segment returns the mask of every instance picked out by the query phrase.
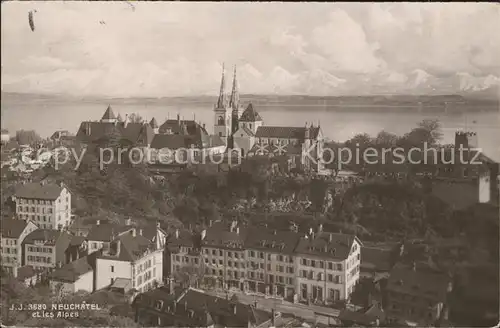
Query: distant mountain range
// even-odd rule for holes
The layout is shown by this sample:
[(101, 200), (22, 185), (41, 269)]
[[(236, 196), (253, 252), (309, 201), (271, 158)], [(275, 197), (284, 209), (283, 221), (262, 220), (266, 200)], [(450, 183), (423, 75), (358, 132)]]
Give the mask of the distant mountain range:
[[(493, 86), (488, 88), (451, 95), (374, 95), (352, 96), (320, 96), (298, 95), (270, 95), (244, 94), (239, 97), (244, 103), (251, 102), (263, 106), (284, 105), (293, 107), (298, 106), (379, 107), (385, 106), (394, 107), (400, 106), (407, 107), (422, 107), (464, 106), (468, 108), (476, 106), (498, 108), (500, 99), (498, 88)], [(120, 98), (114, 97), (92, 96), (79, 97), (68, 95), (46, 94), (32, 94), (1, 92), (2, 103), (6, 105), (9, 101), (20, 102), (81, 102), (91, 102), (139, 104), (156, 103), (172, 104), (193, 103), (199, 103), (214, 104), (217, 96), (159, 97), (160, 98), (148, 97)], [(408, 83), (421, 82), (429, 77), (422, 73), (418, 73), (414, 81)], [(343, 83), (328, 76), (321, 76), (332, 83)]]

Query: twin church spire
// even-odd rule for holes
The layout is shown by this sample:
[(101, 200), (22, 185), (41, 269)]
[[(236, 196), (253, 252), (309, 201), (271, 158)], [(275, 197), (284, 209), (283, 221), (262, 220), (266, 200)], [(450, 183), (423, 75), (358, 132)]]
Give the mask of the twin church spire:
[(220, 89), (219, 95), (217, 103), (216, 108), (226, 108), (227, 104), (230, 108), (237, 109), (239, 106), (239, 90), (238, 86), (236, 70), (236, 65), (234, 68), (234, 72), (232, 90), (229, 99), (229, 104), (225, 90), (225, 67), (223, 63), (222, 69), (222, 73)]

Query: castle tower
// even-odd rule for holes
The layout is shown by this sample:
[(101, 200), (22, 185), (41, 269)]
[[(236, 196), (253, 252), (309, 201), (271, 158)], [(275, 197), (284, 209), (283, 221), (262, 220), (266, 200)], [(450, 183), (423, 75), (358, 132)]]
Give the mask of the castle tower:
[(107, 109), (101, 119), (101, 123), (116, 123), (117, 121), (117, 119), (110, 105), (108, 105)]
[(215, 120), (214, 125), (214, 134), (220, 136), (227, 146), (228, 138), (231, 134), (231, 113), (228, 107), (225, 91), (225, 71), (223, 63), (222, 72), (222, 76), (221, 81), (220, 90), (217, 102), (214, 107)]

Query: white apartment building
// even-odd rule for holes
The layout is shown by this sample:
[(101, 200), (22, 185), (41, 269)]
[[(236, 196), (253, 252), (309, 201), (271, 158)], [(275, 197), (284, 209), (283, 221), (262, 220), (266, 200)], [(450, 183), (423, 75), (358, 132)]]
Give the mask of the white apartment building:
[(158, 248), (156, 243), (141, 235), (137, 234), (134, 228), (129, 233), (125, 233), (118, 236), (108, 244), (104, 243), (103, 253), (96, 258), (96, 290), (113, 285), (116, 279), (120, 278), (128, 280), (133, 288), (141, 292), (147, 291), (157, 285), (162, 285), (163, 281), (163, 248)]
[(353, 235), (349, 235), (325, 232), (321, 231), (315, 232), (311, 229), (310, 233), (301, 238), (295, 250), (297, 265), (297, 281), (296, 288), (299, 299), (305, 301), (309, 300), (315, 302), (333, 302), (348, 299), (352, 293), (359, 279), (360, 263), (360, 255), (361, 243), (358, 238)]
[(27, 235), (38, 228), (33, 222), (15, 219), (4, 219), (0, 225), (1, 233), (1, 239), (0, 248), (2, 269), (6, 270), (8, 273), (17, 277), (17, 269), (23, 266), (24, 260), (22, 256), (22, 244)]
[(71, 217), (71, 194), (64, 184), (46, 183), (25, 183), (17, 187), (13, 198), (16, 204), (16, 215), (21, 219), (30, 220), (42, 229), (61, 229), (70, 225)]

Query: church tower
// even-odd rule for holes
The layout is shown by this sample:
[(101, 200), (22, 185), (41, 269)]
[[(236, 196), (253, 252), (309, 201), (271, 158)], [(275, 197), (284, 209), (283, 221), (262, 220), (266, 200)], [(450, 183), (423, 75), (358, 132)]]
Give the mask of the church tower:
[(236, 66), (235, 65), (234, 72), (233, 83), (229, 104), (229, 106), (232, 110), (232, 127), (231, 134), (233, 134), (238, 130), (239, 126), (239, 119), (240, 119), (243, 112), (243, 108), (240, 104), (239, 93), (239, 88), (237, 80)]
[(224, 63), (222, 69), (222, 76), (221, 81), (220, 90), (217, 102), (214, 107), (215, 120), (214, 125), (214, 134), (219, 136), (224, 141), (227, 146), (228, 140), (231, 134), (231, 114), (226, 97), (225, 90), (225, 74)]

